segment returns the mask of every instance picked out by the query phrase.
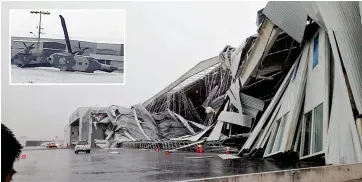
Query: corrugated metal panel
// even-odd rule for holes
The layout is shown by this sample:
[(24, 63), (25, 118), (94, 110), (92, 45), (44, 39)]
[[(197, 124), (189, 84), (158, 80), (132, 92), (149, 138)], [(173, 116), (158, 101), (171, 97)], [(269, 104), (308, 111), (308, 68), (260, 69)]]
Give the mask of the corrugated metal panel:
[(204, 130), (205, 129), (208, 127), (201, 124), (191, 121), (187, 121), (189, 122), (200, 129)]
[(251, 116), (247, 115), (243, 115), (243, 122), (244, 126), (251, 128), (252, 120), (253, 118)]
[[(312, 64), (313, 62), (313, 51), (310, 51), (310, 55), (308, 59), (308, 65), (309, 63), (307, 74), (306, 92), (304, 108), (304, 114), (310, 111), (314, 108), (321, 104), (323, 102), (324, 102), (326, 90), (325, 92), (326, 73), (325, 75), (326, 69), (326, 57), (325, 52), (327, 51), (325, 50), (329, 48), (329, 45), (325, 44), (325, 42), (328, 37), (327, 37), (325, 32), (324, 31), (320, 31), (317, 33), (319, 37), (318, 60), (318, 64), (313, 68)], [(312, 50), (314, 49), (314, 45), (313, 44), (310, 46)]]
[(160, 97), (161, 97), (168, 92), (177, 86), (190, 77), (207, 69), (217, 64), (219, 64), (219, 61), (218, 56), (215, 56), (215, 57), (202, 61), (196, 65), (183, 75), (175, 81), (159, 92), (151, 98), (144, 102), (143, 104), (145, 107), (147, 106), (155, 100)]
[(353, 115), (346, 84), (346, 80), (344, 79), (344, 75), (342, 70), (342, 66), (339, 57), (337, 53), (337, 46), (332, 33), (329, 33), (330, 40), (332, 49), (334, 53), (334, 83), (332, 103), (329, 127), (327, 141), (326, 160), (326, 164), (348, 164), (362, 162), (362, 149)]
[(242, 105), (243, 109), (243, 112), (248, 115), (254, 118), (256, 118), (257, 115), (259, 111), (256, 109), (252, 108), (248, 106)]
[(329, 32), (333, 31), (334, 32), (343, 64), (347, 73), (348, 80), (352, 91), (354, 100), (359, 114), (362, 114), (362, 60), (362, 24), (356, 22), (361, 22), (361, 18), (359, 15), (359, 3), (354, 1), (348, 1), (344, 2), (316, 2)]
[(252, 118), (249, 116), (238, 113), (232, 112), (222, 111), (224, 112), (221, 112), (218, 118), (219, 121), (221, 121), (237, 125), (247, 127), (251, 127), (251, 124)]
[[(188, 121), (181, 116), (175, 113), (173, 113), (175, 116), (176, 114), (176, 116), (188, 130), (189, 131), (193, 134), (195, 134), (195, 132), (192, 127), (188, 124)], [(173, 112), (171, 111), (168, 109), (169, 112)]]
[(212, 141), (219, 140), (221, 135), (221, 132), (224, 122), (220, 121), (218, 121), (211, 133), (207, 139), (207, 141)]
[(90, 110), (88, 110), (82, 118), (80, 124), (81, 130), (80, 128), (81, 132), (80, 135), (80, 140), (88, 141), (90, 129), (89, 124), (90, 126), (89, 120), (90, 114)]
[(277, 105), (275, 110), (268, 122), (262, 133), (260, 137), (261, 139), (256, 143), (256, 147), (254, 148), (259, 148), (264, 146), (267, 140), (267, 138), (271, 133), (271, 127), (273, 123), (274, 120), (275, 122), (275, 118), (277, 114), (278, 113), (281, 106), (281, 102), (279, 102), (278, 105)]
[(185, 138), (185, 140), (196, 141), (197, 141), (205, 135), (205, 133), (209, 131), (215, 124), (214, 124), (212, 125), (211, 125), (206, 129), (199, 133), (188, 138)]
[(259, 34), (254, 43), (247, 58), (243, 63), (240, 78), (242, 86), (243, 86), (247, 85), (250, 79), (250, 76), (254, 74), (258, 68), (262, 60), (266, 57), (268, 53), (281, 31), (279, 28), (274, 28), (274, 25), (270, 20), (266, 19), (262, 25), (262, 27)]
[(142, 134), (149, 140), (151, 140), (144, 131), (140, 124), (140, 121), (138, 120), (137, 113), (135, 109), (136, 108), (132, 108), (134, 115), (136, 123)]
[(308, 41), (304, 46), (304, 47), (298, 68), (298, 71), (295, 79), (291, 81), (290, 86), (292, 86), (291, 92), (292, 96), (290, 102), (290, 111), (288, 115), (287, 120), (285, 124), (285, 128), (281, 145), (281, 152), (285, 152), (291, 150), (293, 138), (294, 138), (294, 135), (299, 118), (303, 100), (304, 100), (305, 92), (306, 78), (308, 63), (309, 48), (311, 44)]
[(321, 27), (324, 29), (326, 29), (326, 27), (324, 23), (323, 19), (320, 13), (316, 3), (315, 1), (305, 1), (301, 2), (306, 12), (309, 16), (311, 18)]
[(288, 86), (286, 90), (283, 95), (282, 99), (281, 100), (281, 107), (276, 117), (276, 120), (280, 119), (280, 118), (288, 112), (290, 111), (291, 107), (291, 102), (293, 98), (293, 90), (292, 79)]
[(300, 43), (302, 42), (307, 21), (307, 14), (301, 3), (302, 2), (292, 1), (270, 1), (272, 2), (268, 2), (263, 12), (270, 20), (294, 39)]
[(356, 123), (358, 133), (361, 144), (362, 144), (362, 118), (357, 118)]
[(262, 111), (264, 107), (264, 103), (265, 104), (263, 100), (247, 95), (243, 93), (240, 93), (240, 97), (241, 103), (242, 105), (246, 105), (253, 108), (258, 109), (260, 111)]
[(293, 70), (296, 66), (296, 63), (294, 63), (292, 67), (289, 71), (286, 77), (283, 81), (281, 85), (270, 103), (265, 111), (262, 116), (257, 123), (251, 134), (248, 138), (246, 142), (244, 144), (240, 152), (250, 149), (251, 145), (252, 145), (259, 134), (265, 123), (269, 117), (273, 112), (275, 107), (279, 101), (285, 90), (290, 80)]
[(359, 1), (359, 8), (361, 19), (361, 25), (362, 23), (362, 1)]

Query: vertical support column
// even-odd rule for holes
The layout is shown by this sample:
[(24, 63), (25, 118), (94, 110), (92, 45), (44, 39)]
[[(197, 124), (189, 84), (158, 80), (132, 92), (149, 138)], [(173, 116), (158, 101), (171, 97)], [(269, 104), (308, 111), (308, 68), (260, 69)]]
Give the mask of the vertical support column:
[(92, 142), (92, 140), (93, 136), (92, 138), (93, 132), (93, 124), (91, 114), (90, 112), (89, 117), (89, 124), (88, 139), (88, 143), (90, 144), (91, 148), (93, 147)]
[(82, 137), (81, 138), (82, 134), (82, 130), (83, 124), (81, 116), (79, 119), (78, 135), (78, 141), (80, 141)]

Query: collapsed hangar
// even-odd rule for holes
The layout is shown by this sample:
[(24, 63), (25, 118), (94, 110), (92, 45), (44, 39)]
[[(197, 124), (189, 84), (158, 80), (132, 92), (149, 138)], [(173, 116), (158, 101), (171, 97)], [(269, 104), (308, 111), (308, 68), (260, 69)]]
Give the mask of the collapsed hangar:
[[(186, 73), (172, 84), (138, 107), (127, 119), (119, 117), (116, 124), (125, 131), (123, 135), (131, 134), (124, 123), (132, 117), (145, 139), (135, 138), (129, 140), (117, 141), (129, 147), (144, 148), (150, 147), (150, 141), (191, 141), (184, 146), (175, 145), (167, 148), (175, 150), (210, 141), (218, 141), (223, 145), (230, 139), (241, 145), (239, 155), (250, 157), (277, 158), (294, 155), (300, 160), (321, 160), (327, 164), (345, 164), (362, 162), (362, 45), (361, 2), (268, 2), (265, 8), (257, 13), (258, 34), (248, 37), (237, 49), (227, 45), (218, 56), (202, 62)], [(168, 138), (161, 135), (157, 121), (161, 120), (158, 114), (167, 112), (170, 116), (171, 120), (178, 123), (180, 127), (187, 131), (178, 137)], [(147, 132), (141, 130), (146, 128), (151, 129)]]

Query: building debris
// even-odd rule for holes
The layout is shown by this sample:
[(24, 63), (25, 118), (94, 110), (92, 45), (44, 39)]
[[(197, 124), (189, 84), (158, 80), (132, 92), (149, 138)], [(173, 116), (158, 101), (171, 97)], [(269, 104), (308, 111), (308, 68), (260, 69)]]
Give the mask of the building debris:
[(240, 157), (235, 155), (229, 154), (218, 154), (219, 157), (224, 160), (235, 159), (241, 158)]
[[(278, 160), (285, 156), (299, 156), (299, 160), (321, 160), (328, 164), (345, 164), (362, 162), (362, 61), (362, 26), (359, 2), (272, 2), (267, 3), (265, 8), (259, 11), (257, 18), (258, 33), (245, 39), (237, 49), (227, 45), (217, 56), (201, 62), (174, 82), (150, 99), (129, 109), (117, 106), (104, 109), (105, 115), (96, 120), (92, 119), (97, 129), (104, 137), (92, 137), (96, 142), (105, 146), (111, 146), (115, 143), (124, 147), (142, 149), (161, 149), (175, 152), (181, 150), (194, 151), (196, 145), (203, 143), (205, 151), (218, 151), (225, 152), (225, 147), (238, 148), (238, 156), (273, 158)], [(79, 109), (80, 116), (72, 115), (70, 125), (79, 131), (79, 140), (88, 139), (87, 126), (90, 121), (87, 117), (95, 114), (94, 109)], [(236, 157), (221, 154), (221, 158)], [(74, 124), (78, 120), (81, 124)]]

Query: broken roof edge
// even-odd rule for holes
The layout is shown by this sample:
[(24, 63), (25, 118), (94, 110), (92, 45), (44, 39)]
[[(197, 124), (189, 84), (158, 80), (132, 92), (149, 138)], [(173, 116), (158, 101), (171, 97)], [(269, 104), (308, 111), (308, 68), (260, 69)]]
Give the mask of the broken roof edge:
[(155, 100), (165, 94), (171, 90), (176, 87), (184, 81), (190, 77), (199, 73), (219, 63), (219, 59), (218, 56), (216, 56), (211, 58), (210, 58), (200, 62), (197, 64), (184, 74), (175, 81), (170, 84), (155, 95), (149, 99), (144, 102), (143, 103), (144, 107), (146, 107)]

